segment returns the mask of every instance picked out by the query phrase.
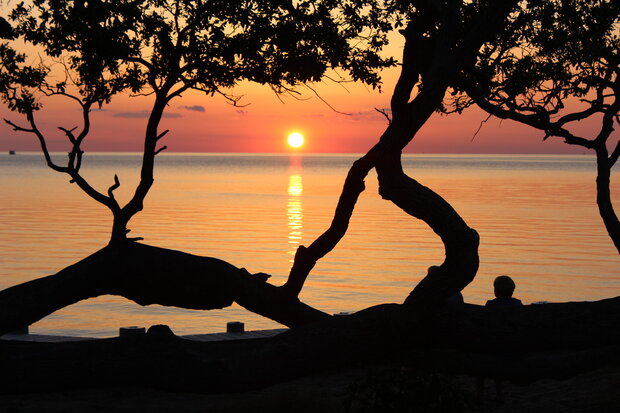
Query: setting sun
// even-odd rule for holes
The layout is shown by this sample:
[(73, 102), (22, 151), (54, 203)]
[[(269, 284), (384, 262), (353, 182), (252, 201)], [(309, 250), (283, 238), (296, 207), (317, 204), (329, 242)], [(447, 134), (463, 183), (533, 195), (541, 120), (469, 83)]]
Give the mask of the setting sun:
[(297, 132), (294, 132), (289, 135), (287, 141), (288, 139), (288, 144), (292, 147), (297, 148), (301, 147), (304, 143), (304, 139), (303, 135)]

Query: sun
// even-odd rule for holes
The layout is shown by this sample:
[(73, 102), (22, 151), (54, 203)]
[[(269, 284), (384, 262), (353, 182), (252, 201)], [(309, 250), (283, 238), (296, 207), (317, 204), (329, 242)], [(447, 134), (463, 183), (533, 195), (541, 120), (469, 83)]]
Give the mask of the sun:
[(287, 140), (289, 145), (294, 148), (298, 148), (302, 146), (304, 143), (304, 136), (300, 133), (296, 132), (292, 132), (294, 133), (289, 134)]

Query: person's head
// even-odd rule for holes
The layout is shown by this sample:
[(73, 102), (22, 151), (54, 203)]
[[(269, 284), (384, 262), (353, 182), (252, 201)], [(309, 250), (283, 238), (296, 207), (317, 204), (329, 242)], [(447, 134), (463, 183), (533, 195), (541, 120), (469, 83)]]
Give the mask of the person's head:
[(515, 284), (513, 280), (509, 276), (505, 275), (502, 275), (495, 278), (493, 285), (494, 285), (494, 293), (497, 298), (508, 298), (512, 297), (512, 295), (515, 289)]

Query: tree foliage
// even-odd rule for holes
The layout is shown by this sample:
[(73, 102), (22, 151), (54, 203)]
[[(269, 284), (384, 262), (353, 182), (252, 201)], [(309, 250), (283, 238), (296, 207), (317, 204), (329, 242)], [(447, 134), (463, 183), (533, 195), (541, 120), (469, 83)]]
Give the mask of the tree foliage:
[[(459, 111), (474, 103), (485, 102), (499, 109), (523, 115), (518, 119), (544, 130), (548, 136), (560, 136), (571, 141), (571, 134), (567, 128), (571, 122), (581, 120), (595, 113), (606, 113), (618, 107), (612, 104), (616, 97), (620, 39), (620, 4), (615, 1), (560, 0), (552, 1), (531, 0), (526, 2), (514, 14), (497, 41), (486, 44), (477, 60), (476, 66), (466, 72), (456, 85), (452, 109)], [(574, 106), (566, 107), (570, 99), (578, 100), (589, 108), (569, 117), (556, 117), (564, 110), (572, 110)], [(584, 143), (577, 141), (568, 143)]]
[[(614, 130), (620, 123), (620, 2), (613, 0), (528, 0), (515, 10), (497, 38), (482, 48), (475, 65), (464, 70), (452, 84), (453, 90), (452, 97), (442, 109), (445, 113), (460, 112), (473, 104), (502, 119), (511, 119), (543, 131), (545, 140), (551, 137), (563, 139), (567, 144), (580, 146), (595, 151), (597, 162), (597, 205), (607, 231), (620, 253), (620, 222), (613, 208), (610, 190), (610, 172), (620, 156), (620, 140)], [(595, 120), (601, 126), (586, 131), (575, 126), (585, 119)]]

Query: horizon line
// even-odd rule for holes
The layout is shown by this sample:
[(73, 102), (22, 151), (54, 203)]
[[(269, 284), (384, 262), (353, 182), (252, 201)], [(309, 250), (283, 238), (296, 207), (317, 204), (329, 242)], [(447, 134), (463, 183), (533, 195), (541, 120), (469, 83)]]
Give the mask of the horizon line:
[[(242, 155), (265, 156), (363, 156), (367, 153), (361, 152), (296, 152), (292, 151), (288, 152), (240, 152), (229, 151), (225, 152), (211, 151), (164, 151), (156, 156), (167, 155)], [(547, 155), (570, 156), (596, 156), (588, 151), (583, 153), (544, 152), (403, 152), (402, 155), (501, 155)], [(143, 155), (142, 151), (113, 151), (92, 150), (83, 152), (85, 156), (90, 153), (97, 154), (120, 154)], [(41, 150), (4, 150), (5, 154), (42, 154)], [(50, 151), (50, 155), (65, 155), (69, 152), (63, 151)]]

